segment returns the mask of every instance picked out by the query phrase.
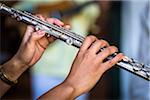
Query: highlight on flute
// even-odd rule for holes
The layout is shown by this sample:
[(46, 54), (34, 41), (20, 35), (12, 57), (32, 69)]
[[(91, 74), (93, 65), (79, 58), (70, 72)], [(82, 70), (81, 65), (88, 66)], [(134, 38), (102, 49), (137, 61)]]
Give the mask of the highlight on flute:
[[(149, 34), (150, 32), (148, 20), (150, 19), (149, 7), (147, 1), (140, 2), (136, 1), (92, 1), (57, 1), (59, 2), (49, 1), (36, 2), (32, 1), (0, 1), (1, 38), (0, 63), (0, 89), (1, 87), (0, 96), (3, 99), (60, 99), (65, 100), (76, 99), (80, 100), (95, 99), (129, 99), (133, 98), (149, 99), (150, 87), (150, 51), (150, 39)], [(19, 94), (18, 90), (25, 89), (24, 94)], [(138, 81), (134, 85), (129, 83), (133, 81)], [(79, 48), (79, 50), (72, 47), (73, 46)], [(141, 10), (137, 11), (135, 10), (140, 8)], [(64, 41), (67, 45), (60, 41)], [(138, 29), (134, 27), (135, 25)], [(22, 84), (22, 86), (18, 85)]]

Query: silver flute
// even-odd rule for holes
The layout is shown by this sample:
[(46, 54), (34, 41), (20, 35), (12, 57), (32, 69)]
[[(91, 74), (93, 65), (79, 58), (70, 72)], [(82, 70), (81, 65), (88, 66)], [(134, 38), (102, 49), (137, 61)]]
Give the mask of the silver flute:
[[(21, 11), (13, 8), (11, 8), (1, 3), (0, 4), (0, 12), (5, 13), (9, 15), (14, 18), (15, 18), (19, 21), (35, 26), (35, 29), (38, 30), (43, 30), (50, 35), (51, 35), (65, 42), (69, 45), (76, 46), (74, 47), (80, 48), (85, 38), (79, 35), (72, 32), (71, 31), (59, 26), (52, 24), (50, 24), (33, 15), (32, 14), (25, 11)], [(119, 66), (119, 67), (124, 69), (149, 81), (150, 81), (150, 66), (146, 65), (145, 65), (142, 63), (140, 63), (133, 59), (126, 56), (125, 57), (125, 58), (116, 64)], [(117, 55), (117, 53), (115, 53), (112, 55), (107, 57), (106, 59), (109, 60), (111, 59)], [(104, 49), (100, 49), (101, 52)]]

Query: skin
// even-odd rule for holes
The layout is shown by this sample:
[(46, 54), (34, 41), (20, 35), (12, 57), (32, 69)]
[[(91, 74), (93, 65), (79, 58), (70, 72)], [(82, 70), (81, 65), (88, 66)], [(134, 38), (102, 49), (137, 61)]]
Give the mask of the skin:
[[(101, 77), (103, 73), (109, 69), (119, 61), (123, 58), (123, 54), (119, 54), (111, 60), (104, 62), (104, 59), (108, 56), (118, 51), (116, 47), (112, 46), (109, 46), (109, 45), (106, 41), (102, 40), (98, 40), (96, 37), (92, 36), (88, 36), (79, 50), (77, 55), (72, 65), (70, 72), (64, 82), (50, 90), (44, 94), (38, 99), (42, 99), (63, 100), (69, 100), (74, 99), (82, 94), (87, 92), (90, 91)], [(53, 42), (56, 39), (50, 36), (45, 36), (45, 32), (40, 30), (39, 31), (35, 31), (33, 26), (27, 26), (27, 30), (26, 31), (20, 47), (16, 55), (10, 60), (3, 65), (2, 66), (6, 75), (12, 80), (16, 80), (20, 77), (23, 72), (35, 64), (41, 57), (48, 45)], [(46, 21), (49, 23), (57, 24), (58, 25), (64, 27), (69, 30), (70, 26), (66, 25), (57, 19), (48, 18), (44, 18), (40, 15), (36, 15), (44, 21)], [(11, 86), (7, 85), (7, 84), (0, 80), (0, 89), (1, 87), (0, 94), (0, 98), (4, 93), (8, 92), (7, 91)], [(102, 47), (106, 47), (102, 52), (98, 52)]]
[[(45, 32), (40, 30), (39, 31), (35, 31), (34, 27), (29, 25), (26, 30), (23, 38), (22, 42), (18, 51), (12, 59), (7, 62), (3, 65), (2, 66), (5, 73), (11, 80), (16, 80), (20, 77), (23, 72), (35, 64), (41, 57), (48, 45), (54, 42), (55, 38), (51, 36), (47, 37), (46, 35), (45, 37)], [(67, 25), (66, 25), (62, 22), (57, 19), (51, 18), (45, 18), (40, 15), (35, 15), (37, 16), (44, 21), (47, 21), (49, 23), (55, 24), (59, 26), (66, 27), (64, 28), (68, 29), (71, 27)], [(0, 79), (0, 98), (10, 87), (10, 86), (4, 83)]]
[[(76, 57), (72, 65), (71, 71), (65, 81), (51, 90), (50, 90), (39, 98), (40, 99), (45, 99), (60, 100), (70, 100), (74, 99), (82, 94), (87, 92), (91, 90), (95, 85), (101, 77), (103, 73), (109, 69), (119, 61), (123, 58), (123, 54), (119, 54), (111, 60), (104, 62), (103, 61), (107, 56), (112, 54), (118, 51), (118, 49), (114, 46), (109, 46), (109, 45), (106, 41), (102, 40), (98, 40), (96, 37), (92, 36), (88, 36), (85, 40)], [(106, 49), (101, 52), (98, 53), (101, 47), (106, 47)]]

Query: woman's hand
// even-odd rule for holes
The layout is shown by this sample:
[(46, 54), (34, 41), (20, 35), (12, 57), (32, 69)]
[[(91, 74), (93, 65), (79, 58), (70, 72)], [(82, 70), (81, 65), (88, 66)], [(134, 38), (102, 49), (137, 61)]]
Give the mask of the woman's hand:
[[(53, 42), (55, 39), (54, 37), (46, 35), (44, 31), (40, 30), (36, 31), (35, 30), (33, 26), (27, 26), (27, 28), (24, 36), (20, 47), (18, 51), (14, 57), (10, 60), (4, 64), (2, 66), (3, 72), (10, 80), (14, 81), (18, 79), (25, 70), (37, 62), (40, 58), (49, 44)], [(57, 26), (66, 27), (64, 28), (68, 29), (71, 27), (67, 25), (64, 26), (64, 23), (58, 20), (59, 19), (49, 18), (44, 18), (40, 15), (37, 15), (41, 20), (46, 21), (49, 23), (59, 25)], [(4, 82), (0, 80), (0, 90), (1, 88), (0, 94), (0, 98), (10, 87), (10, 85), (9, 85)]]
[[(55, 39), (54, 37), (46, 35), (46, 33), (45, 32), (41, 30), (35, 31), (34, 27), (32, 26), (27, 26), (26, 32), (25, 33), (20, 47), (18, 51), (14, 57), (9, 61), (3, 65), (4, 70), (10, 79), (15, 80), (28, 68), (31, 66), (33, 66), (41, 57), (48, 45), (52, 43)], [(58, 25), (59, 26), (63, 27), (67, 29), (71, 28), (70, 27), (69, 25), (64, 25), (64, 23), (57, 19), (51, 18), (44, 18), (40, 15), (37, 15), (41, 20), (46, 21), (49, 23)]]
[[(118, 49), (114, 46), (109, 46), (109, 45), (106, 41), (102, 40), (98, 40), (96, 37), (92, 36), (88, 36), (85, 40), (76, 57), (73, 63), (70, 73), (64, 83), (74, 88), (74, 97), (76, 97), (86, 92), (87, 92), (93, 88), (97, 82), (101, 77), (104, 72), (109, 69), (119, 61), (123, 58), (123, 54), (121, 54), (121, 53), (117, 55), (112, 59), (104, 62), (104, 59), (110, 55), (118, 51)], [(106, 47), (103, 51), (99, 52), (100, 48), (104, 48), (102, 47)]]
[[(44, 31), (40, 30), (36, 31), (35, 30), (33, 26), (27, 26), (27, 28), (22, 42), (19, 50), (15, 56), (16, 59), (20, 60), (20, 62), (28, 66), (31, 66), (35, 64), (40, 58), (47, 47), (47, 46), (55, 40), (55, 38), (51, 36), (46, 36)], [(64, 23), (57, 19), (51, 18), (46, 18), (46, 19), (41, 16), (42, 15), (37, 15), (38, 17), (44, 21), (47, 21), (49, 23), (64, 27), (68, 29), (71, 26), (66, 25), (65, 27), (64, 24)]]
[[(109, 69), (119, 61), (123, 58), (123, 54), (119, 53), (121, 54), (116, 55), (113, 59), (106, 61), (103, 60), (106, 58), (110, 55), (118, 51), (118, 49), (114, 46), (109, 46), (109, 45), (106, 41), (102, 40), (98, 40), (96, 37), (92, 36), (88, 36), (85, 40), (78, 53), (72, 65), (72, 67), (68, 76), (64, 82), (50, 90), (46, 93), (42, 95), (39, 99), (43, 99), (62, 100), (73, 100), (77, 97), (86, 92), (87, 92), (93, 88), (97, 82), (101, 77), (103, 73)], [(102, 47), (106, 47), (103, 51), (99, 52), (100, 48), (104, 48)]]

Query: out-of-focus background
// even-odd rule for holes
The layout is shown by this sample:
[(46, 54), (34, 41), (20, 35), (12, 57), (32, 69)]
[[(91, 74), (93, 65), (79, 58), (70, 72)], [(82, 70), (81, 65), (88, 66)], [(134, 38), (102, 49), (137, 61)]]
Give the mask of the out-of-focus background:
[[(30, 12), (34, 14), (41, 14), (44, 16), (57, 18), (61, 20), (66, 24), (70, 25), (72, 31), (83, 36), (86, 36), (92, 34), (96, 36), (101, 39), (104, 39), (110, 42), (110, 44), (116, 45), (125, 55), (132, 57), (146, 64), (150, 64), (150, 0), (145, 0), (113, 1), (109, 1), (81, 0), (21, 0), (19, 1), (0, 1), (0, 2), (12, 7)], [(26, 71), (19, 79), (19, 83), (10, 89), (1, 99), (35, 99), (50, 89), (60, 83), (66, 78), (71, 66), (72, 62), (74, 59), (78, 50), (77, 48), (69, 46), (61, 41), (57, 40), (57, 41), (49, 46), (39, 62), (35, 64), (32, 68)], [(110, 70), (105, 73), (101, 79), (97, 84), (90, 92), (79, 97), (78, 96), (77, 100), (114, 100), (150, 100), (150, 83), (124, 70), (120, 69), (116, 66)], [(10, 17), (0, 14), (0, 64), (2, 64), (9, 60), (17, 51), (22, 39), (26, 28), (26, 24), (18, 22)]]

